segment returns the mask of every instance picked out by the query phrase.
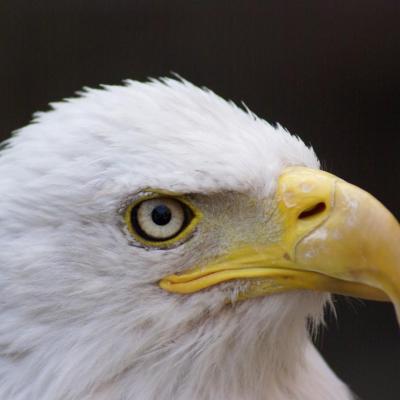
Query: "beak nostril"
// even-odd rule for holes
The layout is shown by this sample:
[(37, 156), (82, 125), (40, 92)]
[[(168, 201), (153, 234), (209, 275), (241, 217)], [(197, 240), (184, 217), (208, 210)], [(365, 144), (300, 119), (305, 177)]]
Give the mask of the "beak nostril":
[(323, 202), (319, 202), (314, 206), (304, 211), (300, 214), (298, 218), (300, 219), (304, 219), (312, 217), (315, 215), (322, 213), (326, 208), (326, 204)]

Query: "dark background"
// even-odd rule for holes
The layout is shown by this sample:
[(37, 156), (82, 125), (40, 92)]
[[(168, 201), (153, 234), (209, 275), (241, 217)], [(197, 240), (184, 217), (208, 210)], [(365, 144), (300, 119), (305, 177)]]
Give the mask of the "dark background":
[[(325, 168), (370, 191), (392, 210), (399, 219), (400, 191), (399, 145), (400, 119), (398, 110), (400, 103), (400, 4), (399, 0), (287, 1), (278, 0), (250, 1), (201, 1), (99, 0), (93, 1), (55, 0), (0, 0), (0, 138), (6, 138), (15, 129), (28, 123), (32, 112), (47, 109), (48, 103), (71, 95), (83, 86), (96, 86), (101, 83), (118, 84), (125, 78), (140, 79), (169, 75), (172, 70), (199, 85), (205, 85), (225, 97), (244, 102), (256, 113), (271, 122), (277, 121), (313, 145)], [(322, 352), (336, 372), (364, 400), (398, 400), (400, 396), (400, 335), (391, 305), (340, 299), (338, 303), (338, 320), (328, 317), (328, 325), (317, 340)]]

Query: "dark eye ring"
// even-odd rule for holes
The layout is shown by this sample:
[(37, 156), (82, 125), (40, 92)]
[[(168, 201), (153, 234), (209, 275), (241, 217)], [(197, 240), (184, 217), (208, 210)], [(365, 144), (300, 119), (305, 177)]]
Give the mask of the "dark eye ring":
[(160, 196), (158, 197), (146, 198), (128, 207), (125, 215), (125, 219), (129, 229), (134, 237), (144, 244), (152, 246), (165, 247), (172, 245), (178, 241), (184, 239), (193, 229), (198, 222), (200, 213), (192, 207), (185, 201), (172, 197)]

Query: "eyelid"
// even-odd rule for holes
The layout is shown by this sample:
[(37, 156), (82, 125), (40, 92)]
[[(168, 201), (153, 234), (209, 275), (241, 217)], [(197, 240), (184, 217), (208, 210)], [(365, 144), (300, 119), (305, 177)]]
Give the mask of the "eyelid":
[[(184, 195), (163, 190), (153, 189), (140, 192), (144, 195), (138, 197), (127, 206), (124, 212), (124, 220), (129, 232), (134, 239), (145, 247), (164, 249), (175, 247), (188, 239), (195, 229), (203, 217), (202, 212)], [(153, 241), (142, 238), (136, 231), (132, 225), (131, 218), (131, 213), (133, 208), (138, 206), (141, 202), (157, 198), (170, 198), (180, 202), (190, 209), (193, 217), (187, 226), (173, 238), (162, 241)]]

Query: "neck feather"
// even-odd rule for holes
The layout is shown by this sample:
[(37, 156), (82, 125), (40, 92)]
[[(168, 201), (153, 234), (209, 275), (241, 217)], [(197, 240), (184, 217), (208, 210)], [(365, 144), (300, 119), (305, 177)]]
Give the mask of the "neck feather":
[[(254, 308), (250, 301), (235, 308), (229, 308), (213, 318), (208, 318), (201, 324), (195, 325), (169, 342), (163, 344), (138, 360), (137, 364), (126, 371), (116, 383), (104, 386), (98, 394), (103, 392), (104, 399), (179, 400), (219, 400), (223, 399), (238, 400), (346, 400), (352, 398), (344, 384), (332, 373), (310, 341), (306, 314), (298, 311), (311, 301), (316, 303), (312, 295), (299, 294), (291, 296), (296, 308), (289, 304), (279, 319), (271, 317), (279, 303), (274, 304), (269, 301), (262, 305), (258, 304)], [(314, 317), (318, 317), (316, 307)], [(96, 400), (103, 400), (103, 398), (95, 397)]]

